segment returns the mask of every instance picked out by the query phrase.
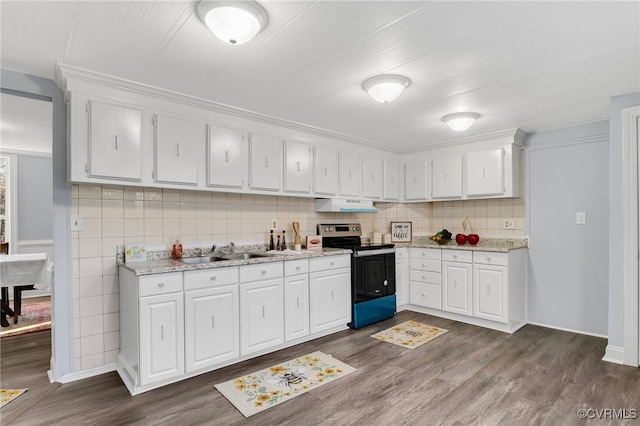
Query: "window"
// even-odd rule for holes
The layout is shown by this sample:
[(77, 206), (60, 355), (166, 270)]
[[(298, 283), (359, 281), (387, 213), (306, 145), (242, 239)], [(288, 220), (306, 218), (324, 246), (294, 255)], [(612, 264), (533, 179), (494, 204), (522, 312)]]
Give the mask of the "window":
[(8, 242), (12, 246), (12, 229), (11, 214), (13, 206), (12, 187), (13, 182), (12, 177), (15, 172), (15, 160), (13, 155), (0, 155), (0, 243)]

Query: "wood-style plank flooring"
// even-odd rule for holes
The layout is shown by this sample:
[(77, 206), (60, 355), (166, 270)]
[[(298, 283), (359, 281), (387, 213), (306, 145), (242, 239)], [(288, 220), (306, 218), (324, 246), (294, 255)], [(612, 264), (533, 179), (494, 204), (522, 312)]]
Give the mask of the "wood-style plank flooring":
[[(2, 387), (29, 387), (29, 392), (2, 409), (2, 424), (21, 425), (347, 425), (495, 425), (557, 425), (586, 424), (577, 415), (578, 409), (626, 409), (627, 417), (633, 417), (633, 409), (640, 417), (640, 369), (601, 361), (606, 344), (604, 339), (528, 325), (511, 335), (431, 316), (405, 311), (393, 318), (358, 330), (348, 330), (247, 361), (133, 397), (128, 392), (115, 372), (63, 385), (48, 383), (46, 376), (50, 354), (50, 339), (47, 332), (2, 339)], [(240, 376), (316, 350), (322, 351), (358, 369), (354, 373), (246, 419), (214, 388), (214, 384)], [(448, 329), (447, 333), (412, 351), (371, 338), (371, 334), (410, 319)], [(586, 420), (588, 424), (640, 424), (640, 419), (621, 420)]]

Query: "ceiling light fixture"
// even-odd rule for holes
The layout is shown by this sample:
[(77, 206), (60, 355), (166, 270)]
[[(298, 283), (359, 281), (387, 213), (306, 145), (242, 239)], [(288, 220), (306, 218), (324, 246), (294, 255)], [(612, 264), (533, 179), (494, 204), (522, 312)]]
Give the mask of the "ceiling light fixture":
[(468, 129), (474, 124), (475, 120), (479, 118), (480, 114), (475, 113), (471, 112), (461, 112), (447, 115), (442, 118), (442, 121), (446, 123), (452, 130), (457, 131), (463, 131)]
[(222, 1), (208, 0), (204, 0), (199, 3), (197, 13), (200, 18), (207, 26), (220, 40), (233, 45), (238, 45), (243, 44), (249, 41), (262, 29), (266, 26), (267, 20), (267, 15), (263, 8), (256, 2), (249, 0)]
[(388, 75), (382, 75), (373, 77), (365, 81), (362, 86), (364, 90), (368, 92), (373, 99), (381, 103), (387, 103), (396, 99), (410, 83), (409, 79), (403, 76), (390, 74)]

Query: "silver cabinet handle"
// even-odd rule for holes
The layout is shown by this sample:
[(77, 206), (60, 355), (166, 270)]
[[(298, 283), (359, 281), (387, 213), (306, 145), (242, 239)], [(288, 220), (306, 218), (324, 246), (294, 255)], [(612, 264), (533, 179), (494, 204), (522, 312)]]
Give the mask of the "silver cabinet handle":
[(268, 158), (269, 157), (265, 156), (265, 168), (268, 168), (269, 166), (268, 162)]
[(296, 308), (298, 308), (299, 310), (300, 306), (299, 301), (299, 297), (296, 297)]
[(300, 163), (299, 160), (296, 164), (296, 171), (300, 172)]
[(261, 274), (263, 274), (263, 275), (267, 273), (267, 271), (265, 270), (261, 270)]
[(324, 168), (324, 172), (325, 176), (328, 176), (328, 168), (326, 165)]
[(334, 292), (332, 289), (331, 294), (331, 299), (333, 302), (334, 298)]
[(263, 305), (262, 308), (262, 317), (265, 318), (265, 305)]
[(118, 148), (118, 135), (115, 135), (115, 149), (117, 152)]
[(297, 266), (296, 269), (298, 271), (301, 269), (300, 266)]
[(161, 324), (160, 328), (161, 330), (161, 340), (164, 340), (164, 325)]
[(215, 315), (212, 315), (211, 318), (212, 323), (211, 327), (214, 328), (215, 328)]
[(228, 163), (229, 161), (229, 151), (227, 151), (229, 150), (225, 151), (225, 162)]
[(180, 144), (178, 144), (180, 143), (176, 144), (176, 156), (179, 157), (180, 157)]
[(489, 296), (491, 294), (490, 289), (490, 285), (487, 284), (486, 287), (486, 291)]
[(159, 288), (161, 288), (165, 286), (165, 283), (163, 282), (159, 282), (158, 285)]
[(334, 266), (334, 261), (331, 261), (330, 264), (330, 266)]
[(211, 276), (210, 279), (212, 281), (214, 281), (218, 278), (215, 276)]

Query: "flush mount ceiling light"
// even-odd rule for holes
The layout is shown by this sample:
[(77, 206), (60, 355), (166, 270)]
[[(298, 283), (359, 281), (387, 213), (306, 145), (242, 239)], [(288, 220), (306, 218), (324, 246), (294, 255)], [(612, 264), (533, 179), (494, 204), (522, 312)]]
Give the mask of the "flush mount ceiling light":
[(198, 16), (219, 39), (229, 44), (238, 45), (248, 42), (267, 24), (267, 15), (263, 8), (256, 2), (249, 0), (224, 1), (204, 0), (199, 3), (197, 10)]
[(461, 112), (447, 115), (441, 119), (453, 130), (456, 131), (462, 131), (466, 130), (471, 127), (474, 123), (480, 116), (479, 114), (471, 112)]
[(410, 83), (409, 79), (400, 75), (393, 75), (382, 75), (373, 77), (365, 81), (362, 86), (364, 90), (368, 92), (373, 99), (381, 103), (387, 103), (395, 100)]

